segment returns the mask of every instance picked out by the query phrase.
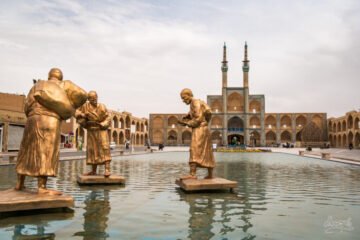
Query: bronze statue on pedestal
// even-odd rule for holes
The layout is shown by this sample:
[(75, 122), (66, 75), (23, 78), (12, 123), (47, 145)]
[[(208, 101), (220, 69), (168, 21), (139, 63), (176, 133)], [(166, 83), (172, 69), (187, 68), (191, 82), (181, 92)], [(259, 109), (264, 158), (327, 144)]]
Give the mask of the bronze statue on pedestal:
[(110, 149), (109, 138), (107, 130), (110, 126), (111, 122), (111, 117), (106, 108), (104, 104), (98, 103), (98, 97), (96, 91), (90, 91), (88, 95), (88, 101), (82, 107), (77, 110), (75, 115), (79, 124), (83, 127), (87, 129), (87, 156), (86, 160), (87, 164), (92, 166), (92, 170), (85, 175), (96, 175), (98, 165), (105, 165), (105, 169), (104, 176), (107, 177), (111, 176), (110, 170), (110, 166), (111, 158)]
[(192, 129), (192, 136), (190, 150), (190, 157), (189, 161), (190, 169), (190, 175), (182, 177), (180, 179), (197, 179), (196, 175), (196, 171), (197, 167), (203, 168), (207, 168), (208, 172), (207, 180), (213, 178), (213, 170), (215, 166), (215, 159), (212, 150), (211, 137), (208, 125), (211, 119), (211, 109), (206, 103), (201, 100), (193, 98), (193, 94), (190, 89), (184, 88), (181, 92), (180, 96), (185, 104), (190, 105), (190, 111), (182, 120), (178, 121), (179, 124), (193, 128)]
[(16, 171), (18, 175), (17, 182), (15, 190), (24, 190), (24, 186), (25, 176), (38, 177), (38, 193), (46, 193), (52, 195), (61, 195), (61, 192), (47, 189), (46, 185), (48, 177), (56, 177), (59, 159), (60, 137), (60, 131), (61, 121), (69, 118), (74, 115), (76, 109), (86, 102), (87, 93), (84, 90), (78, 87), (70, 81), (63, 81), (63, 75), (60, 69), (54, 68), (49, 72), (47, 81), (39, 80), (33, 86), (27, 96), (25, 104), (25, 112), (27, 119), (16, 166)]

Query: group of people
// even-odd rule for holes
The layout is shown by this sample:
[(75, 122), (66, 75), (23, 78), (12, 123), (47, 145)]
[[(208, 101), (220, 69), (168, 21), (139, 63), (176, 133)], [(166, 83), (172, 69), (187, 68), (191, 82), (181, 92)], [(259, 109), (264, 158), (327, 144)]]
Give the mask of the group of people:
[(54, 195), (60, 195), (61, 192), (45, 188), (48, 178), (56, 176), (59, 162), (60, 140), (60, 132), (61, 122), (73, 116), (76, 118), (78, 123), (88, 131), (87, 138), (87, 164), (92, 167), (90, 172), (86, 173), (88, 175), (96, 175), (98, 165), (105, 165), (105, 177), (110, 176), (110, 163), (111, 159), (108, 134), (106, 129), (110, 126), (111, 118), (104, 104), (97, 103), (98, 97), (96, 91), (91, 91), (88, 93), (68, 80), (63, 81), (63, 74), (61, 70), (57, 68), (52, 68), (49, 73), (47, 81), (40, 80), (36, 82), (29, 92), (27, 96), (24, 109), (27, 119), (16, 166), (17, 177), (16, 190), (23, 190), (26, 176), (36, 177), (38, 180), (38, 193)]
[[(47, 81), (42, 80), (36, 81), (27, 96), (25, 106), (25, 112), (27, 119), (16, 166), (17, 177), (16, 190), (24, 190), (25, 176), (38, 177), (38, 193), (54, 195), (60, 195), (61, 192), (45, 188), (48, 178), (56, 176), (59, 162), (60, 138), (60, 129), (62, 121), (74, 116), (79, 124), (87, 130), (87, 164), (91, 166), (91, 170), (85, 175), (96, 175), (98, 165), (105, 165), (104, 177), (109, 177), (111, 160), (109, 139), (107, 131), (111, 123), (111, 117), (104, 104), (98, 103), (98, 94), (94, 91), (87, 92), (70, 81), (63, 81), (63, 72), (57, 68), (52, 68), (49, 73)], [(184, 103), (190, 106), (190, 113), (177, 123), (193, 128), (189, 162), (190, 168), (190, 174), (181, 179), (196, 178), (196, 171), (197, 167), (208, 168), (208, 178), (212, 178), (215, 162), (211, 146), (210, 132), (208, 125), (211, 118), (211, 111), (208, 105), (201, 100), (193, 98), (193, 92), (189, 89), (183, 89), (180, 95)], [(128, 141), (125, 148), (130, 148)], [(163, 145), (158, 148), (163, 150)]]

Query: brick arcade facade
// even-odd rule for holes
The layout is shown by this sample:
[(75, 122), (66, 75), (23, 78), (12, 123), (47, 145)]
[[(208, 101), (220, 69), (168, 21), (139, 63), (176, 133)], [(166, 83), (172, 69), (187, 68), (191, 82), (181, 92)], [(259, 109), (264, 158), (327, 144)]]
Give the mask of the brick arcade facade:
[(329, 139), (331, 146), (341, 148), (348, 148), (350, 144), (355, 148), (360, 149), (360, 112), (356, 111), (350, 111), (343, 116), (336, 118), (329, 118), (328, 121)]
[[(26, 96), (22, 95), (5, 93), (0, 93), (0, 152), (17, 151), (19, 150), (20, 144), (25, 126), (26, 122), (26, 116), (24, 112), (24, 107)], [(132, 113), (109, 110), (112, 118), (111, 127), (108, 129), (109, 139), (117, 145), (124, 145), (126, 140), (130, 141), (133, 145), (140, 146), (144, 146), (148, 140), (148, 119), (133, 116)], [(86, 129), (84, 129), (77, 124), (75, 118), (72, 118), (61, 123), (61, 148), (77, 148), (81, 144), (84, 148), (86, 145)]]

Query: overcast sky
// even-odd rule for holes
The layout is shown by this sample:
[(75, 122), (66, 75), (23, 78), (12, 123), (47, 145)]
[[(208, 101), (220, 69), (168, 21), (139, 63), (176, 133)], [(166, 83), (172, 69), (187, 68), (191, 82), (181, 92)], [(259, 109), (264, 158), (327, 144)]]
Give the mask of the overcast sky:
[(263, 1), (235, 0), (173, 1), (169, 0), (157, 1), (72, 1), (62, 0), (44, 1), (34, 0), (28, 1), (0, 0), (0, 92), (27, 94), (32, 85), (32, 78), (45, 79), (51, 66), (62, 68), (65, 79), (70, 79), (86, 90), (97, 90), (100, 101), (111, 109), (130, 112), (139, 117), (148, 117), (149, 113), (179, 113), (188, 111), (188, 107), (181, 102), (179, 93), (183, 87), (191, 88), (196, 97), (205, 99), (207, 95), (221, 94), (221, 66), (223, 41), (227, 43), (229, 67), (228, 86), (242, 87), (242, 63), (244, 42), (248, 41), (250, 65), (249, 82), (251, 94), (265, 94), (266, 112), (327, 112), (329, 117), (343, 115), (346, 111), (360, 109), (360, 0)]

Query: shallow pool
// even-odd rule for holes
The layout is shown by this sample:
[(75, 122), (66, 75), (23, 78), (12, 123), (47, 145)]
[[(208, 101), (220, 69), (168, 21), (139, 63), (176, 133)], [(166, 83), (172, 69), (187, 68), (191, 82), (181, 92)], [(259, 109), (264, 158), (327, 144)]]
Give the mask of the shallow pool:
[[(238, 181), (239, 185), (234, 194), (230, 193), (205, 193), (185, 194), (174, 185), (175, 178), (188, 172), (188, 153), (179, 152), (175, 153), (158, 153), (143, 155), (118, 157), (113, 159), (112, 172), (127, 177), (126, 187), (110, 186), (78, 187), (75, 175), (86, 170), (84, 161), (61, 161), (58, 178), (49, 180), (49, 187), (60, 190), (75, 197), (75, 213), (57, 213), (8, 218), (0, 220), (0, 239), (33, 239), (189, 239), (354, 239), (359, 239), (360, 233), (360, 167), (285, 154), (273, 153), (216, 153), (217, 166), (216, 176)], [(14, 186), (16, 177), (13, 166), (0, 167), (0, 189), (6, 189)], [(27, 187), (35, 187), (36, 181), (27, 182)], [(207, 171), (199, 171), (200, 175), (205, 176)]]

